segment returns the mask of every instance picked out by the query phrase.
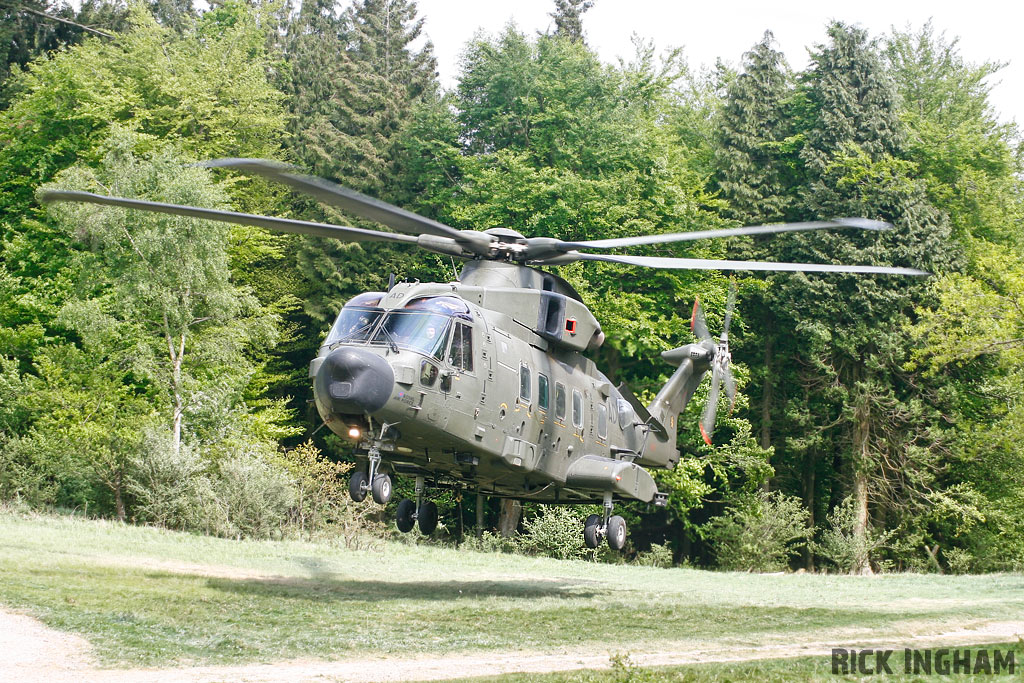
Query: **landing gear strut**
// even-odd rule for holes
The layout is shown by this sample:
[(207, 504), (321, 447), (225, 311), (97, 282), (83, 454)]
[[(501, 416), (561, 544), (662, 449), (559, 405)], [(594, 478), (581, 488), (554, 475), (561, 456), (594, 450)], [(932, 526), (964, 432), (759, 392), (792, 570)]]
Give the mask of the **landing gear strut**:
[(621, 516), (611, 514), (613, 507), (612, 494), (607, 492), (604, 496), (604, 510), (603, 515), (591, 514), (584, 523), (584, 538), (586, 546), (593, 549), (598, 547), (602, 540), (607, 539), (609, 546), (615, 550), (622, 550), (625, 546), (628, 533), (625, 521)]
[[(353, 501), (360, 502), (365, 499), (367, 491), (370, 491), (375, 502), (382, 505), (386, 504), (390, 501), (392, 494), (392, 483), (390, 475), (381, 471), (380, 439), (374, 439), (368, 451), (368, 473), (360, 471), (355, 472), (350, 476), (349, 493)], [(388, 428), (386, 423), (381, 432), (381, 439)]]
[(438, 520), (438, 513), (436, 503), (424, 499), (425, 485), (424, 477), (420, 476), (416, 478), (415, 490), (416, 494), (416, 503), (406, 498), (399, 502), (396, 518), (396, 525), (399, 530), (404, 533), (411, 531), (414, 525), (418, 524), (421, 532), (425, 535), (429, 535), (437, 528)]

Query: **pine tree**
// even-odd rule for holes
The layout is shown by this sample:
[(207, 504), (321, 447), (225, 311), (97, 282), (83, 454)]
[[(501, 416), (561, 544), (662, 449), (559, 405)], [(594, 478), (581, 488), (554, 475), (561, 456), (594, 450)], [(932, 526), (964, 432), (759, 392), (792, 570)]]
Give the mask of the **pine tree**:
[(555, 0), (556, 11), (548, 15), (554, 19), (556, 27), (555, 35), (564, 37), (574, 42), (583, 42), (582, 15), (594, 6), (594, 0)]
[[(828, 437), (810, 445), (819, 458), (833, 454), (831, 506), (850, 495), (856, 515), (855, 537), (861, 541), (869, 534), (872, 503), (892, 502), (891, 513), (920, 501), (932, 465), (907, 443), (937, 438), (928, 423), (932, 416), (918, 407), (900, 365), (912, 346), (904, 329), (927, 294), (924, 281), (884, 276), (794, 276), (779, 278), (776, 299), (798, 334), (802, 384), (809, 389), (802, 420), (811, 419)], [(864, 231), (816, 231), (780, 241), (785, 260), (904, 265), (941, 273), (957, 266), (956, 248), (950, 248), (948, 220), (930, 204), (922, 184), (913, 180), (913, 168), (898, 156), (903, 143), (894, 90), (878, 53), (864, 31), (835, 23), (827, 30), (831, 41), (812, 55), (813, 65), (806, 78), (807, 96), (814, 113), (801, 154), (809, 180), (801, 192), (799, 207), (805, 217), (863, 216), (891, 221), (896, 229), (881, 235)], [(855, 570), (871, 572), (868, 556), (859, 556)], [(875, 509), (876, 516), (884, 520), (885, 510)]]
[[(361, 0), (338, 16), (333, 3), (322, 1), (305, 5), (294, 23), (289, 27), (283, 46), (289, 66), (284, 84), (293, 114), (289, 142), (291, 154), (306, 170), (386, 201), (402, 195), (399, 163), (404, 132), (418, 107), (437, 101), (436, 61), (430, 41), (417, 50), (412, 46), (420, 37), (424, 20), (416, 18), (416, 5), (408, 0)], [(404, 258), (404, 252), (385, 246), (342, 245), (326, 240), (304, 238), (296, 241), (297, 266), (306, 284), (304, 295), (305, 311), (319, 327), (330, 321), (345, 300), (357, 292), (381, 288), (387, 281), (389, 269), (415, 277), (414, 266)], [(359, 222), (306, 202), (299, 211), (314, 219), (330, 219), (349, 224)], [(319, 338), (320, 328), (309, 333)]]
[(745, 224), (783, 220), (792, 199), (789, 161), (786, 157), (784, 144), (791, 131), (787, 99), (792, 89), (784, 55), (773, 47), (774, 39), (771, 32), (766, 32), (762, 40), (744, 55), (743, 72), (729, 83), (720, 116), (719, 136), (715, 159), (717, 169), (716, 178), (723, 197), (729, 201), (727, 215)]

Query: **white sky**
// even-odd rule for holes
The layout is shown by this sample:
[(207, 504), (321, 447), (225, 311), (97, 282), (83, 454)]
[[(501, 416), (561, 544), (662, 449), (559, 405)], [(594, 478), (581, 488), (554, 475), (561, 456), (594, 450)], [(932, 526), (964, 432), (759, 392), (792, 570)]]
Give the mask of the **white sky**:
[[(1013, 1), (973, 0), (923, 2), (919, 0), (859, 0), (845, 3), (805, 0), (727, 0), (723, 2), (685, 2), (681, 0), (596, 0), (594, 7), (582, 17), (587, 42), (606, 62), (615, 63), (619, 56), (629, 59), (633, 53), (631, 34), (653, 40), (658, 50), (682, 46), (692, 68), (714, 64), (717, 58), (734, 64), (770, 29), (792, 68), (799, 70), (807, 66), (807, 47), (825, 42), (825, 25), (833, 19), (862, 26), (874, 37), (909, 24), (917, 30), (931, 17), (936, 32), (945, 32), (947, 38), (960, 37), (960, 53), (969, 62), (997, 61), (1010, 63), (996, 76), (991, 101), (1003, 120), (1024, 122), (1024, 6)], [(434, 44), (443, 86), (452, 88), (458, 76), (458, 56), (476, 31), (497, 34), (512, 19), (520, 30), (529, 33), (554, 29), (549, 15), (554, 9), (554, 0), (416, 0), (420, 16), (425, 17), (425, 31)]]

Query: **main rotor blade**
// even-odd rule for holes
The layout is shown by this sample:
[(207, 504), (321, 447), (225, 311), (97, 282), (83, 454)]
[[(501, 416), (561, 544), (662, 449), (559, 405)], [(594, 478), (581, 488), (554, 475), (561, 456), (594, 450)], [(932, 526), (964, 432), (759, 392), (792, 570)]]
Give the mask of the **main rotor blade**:
[(299, 192), (309, 195), (322, 202), (340, 208), (349, 213), (381, 224), (404, 233), (415, 235), (425, 234), (450, 238), (470, 247), (474, 253), (482, 253), (493, 241), (492, 237), (475, 231), (462, 231), (321, 178), (296, 173), (293, 167), (277, 162), (260, 159), (228, 158), (203, 162), (201, 166), (215, 168), (228, 168), (264, 177), (284, 184)]
[(911, 268), (875, 266), (820, 264), (719, 260), (601, 254), (589, 254), (577, 252), (570, 252), (561, 256), (537, 260), (540, 265), (561, 265), (577, 261), (598, 261), (665, 269), (730, 270), (856, 273), (868, 274), (931, 275), (928, 272)]
[(828, 229), (853, 228), (880, 231), (892, 229), (892, 224), (886, 222), (854, 217), (844, 217), (826, 221), (815, 221), (752, 226), (701, 231), (694, 231), (575, 242), (564, 242), (560, 245), (564, 250), (579, 249), (606, 249), (622, 247), (737, 236)]
[(65, 201), (84, 202), (209, 220), (261, 227), (277, 231), (326, 237), (348, 242), (390, 241), (417, 244), (417, 238), (411, 236), (336, 225), (272, 217), (142, 200), (108, 196), (79, 191), (47, 190), (40, 193), (39, 198), (44, 202)]

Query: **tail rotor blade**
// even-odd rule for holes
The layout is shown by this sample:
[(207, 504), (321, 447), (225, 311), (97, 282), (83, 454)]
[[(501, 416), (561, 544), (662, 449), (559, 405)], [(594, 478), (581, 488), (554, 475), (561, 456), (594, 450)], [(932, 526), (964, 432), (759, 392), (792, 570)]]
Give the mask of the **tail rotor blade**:
[(706, 320), (698, 298), (694, 302), (693, 311), (691, 317), (691, 331), (702, 341), (713, 340), (707, 326)]
[(731, 414), (735, 405), (736, 393), (737, 392), (735, 379), (729, 366), (726, 366), (724, 372), (724, 380), (726, 396), (729, 398), (730, 402), (729, 413)]
[(705, 443), (710, 446), (712, 442), (711, 438), (715, 424), (722, 377), (722, 372), (718, 365), (715, 365), (712, 376), (712, 382), (704, 414), (700, 424), (700, 430)]
[(733, 311), (736, 299), (736, 289), (735, 280), (731, 280), (725, 315), (723, 323), (722, 340), (727, 340)]

